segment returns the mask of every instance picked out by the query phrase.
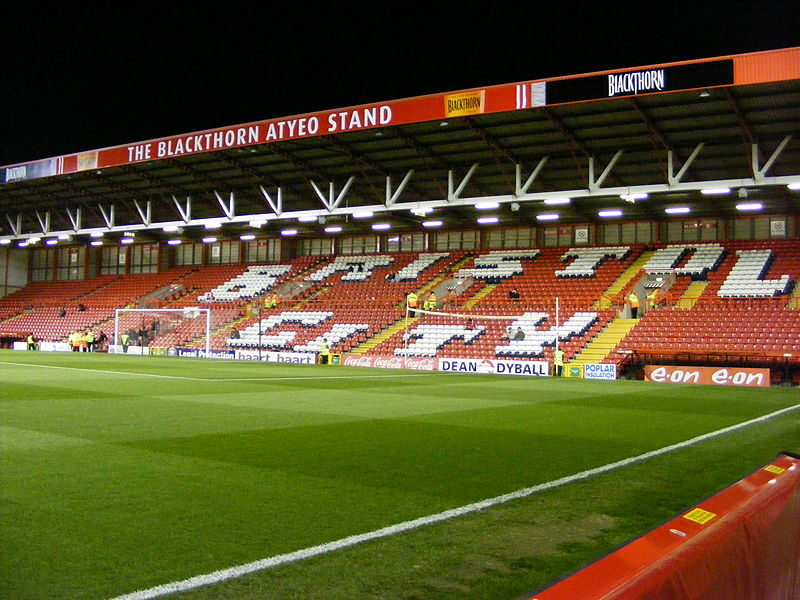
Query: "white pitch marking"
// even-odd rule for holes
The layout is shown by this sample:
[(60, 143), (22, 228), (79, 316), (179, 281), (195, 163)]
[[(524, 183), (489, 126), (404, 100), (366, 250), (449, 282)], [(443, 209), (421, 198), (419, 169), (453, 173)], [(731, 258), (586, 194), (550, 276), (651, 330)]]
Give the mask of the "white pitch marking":
[(726, 434), (798, 409), (800, 403), (760, 417), (692, 438), (675, 444), (544, 483), (434, 514), (364, 533), (346, 537), (335, 541), (268, 558), (157, 586), (116, 597), (110, 600), (149, 600), (216, 584), (250, 574), (332, 552), (366, 542), (394, 535), (482, 510), (541, 492), (612, 471), (619, 468), (640, 462)]
[(100, 374), (112, 374), (130, 376), (185, 380), (207, 382), (230, 382), (304, 380), (339, 379), (397, 378), (418, 377), (425, 377), (432, 373), (395, 374), (377, 375), (303, 376), (250, 378), (205, 378), (132, 372), (124, 372), (112, 370), (44, 365), (0, 361), (0, 364), (52, 369), (88, 372)]

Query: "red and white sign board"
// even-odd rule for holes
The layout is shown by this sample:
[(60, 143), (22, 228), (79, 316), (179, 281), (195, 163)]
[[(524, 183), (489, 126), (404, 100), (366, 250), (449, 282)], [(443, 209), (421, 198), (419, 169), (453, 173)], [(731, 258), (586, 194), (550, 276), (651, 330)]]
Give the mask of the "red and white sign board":
[(686, 366), (668, 366), (646, 365), (644, 375), (645, 381), (664, 383), (679, 383), (725, 385), (744, 387), (770, 387), (770, 370), (766, 368), (714, 367)]

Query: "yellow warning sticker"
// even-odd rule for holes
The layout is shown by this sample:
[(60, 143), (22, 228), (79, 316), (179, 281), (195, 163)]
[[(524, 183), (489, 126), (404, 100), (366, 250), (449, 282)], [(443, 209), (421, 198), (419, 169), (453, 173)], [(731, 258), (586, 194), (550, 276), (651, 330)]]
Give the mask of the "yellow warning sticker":
[(775, 465), (769, 465), (765, 467), (764, 466), (764, 470), (776, 474), (780, 474), (784, 472), (786, 470), (783, 468), (779, 467)]
[(716, 514), (702, 509), (696, 508), (691, 511), (683, 517), (687, 519), (696, 522), (700, 524), (704, 524), (716, 517)]

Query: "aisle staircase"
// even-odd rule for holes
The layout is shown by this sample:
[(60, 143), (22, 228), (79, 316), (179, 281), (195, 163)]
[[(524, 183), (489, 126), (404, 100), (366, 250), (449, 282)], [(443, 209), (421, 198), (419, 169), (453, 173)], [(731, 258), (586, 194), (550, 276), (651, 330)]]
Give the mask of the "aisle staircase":
[(391, 337), (401, 331), (407, 328), (411, 328), (421, 317), (404, 317), (395, 323), (387, 327), (383, 330), (349, 351), (352, 354), (366, 354)]
[(600, 363), (638, 323), (640, 319), (628, 319), (618, 318), (613, 321), (586, 346), (569, 364), (569, 366), (582, 366), (588, 363)]
[(480, 290), (464, 303), (461, 308), (465, 311), (469, 311), (471, 309), (482, 299), (494, 290), (497, 286), (497, 284), (488, 284)]
[(655, 251), (644, 251), (606, 290), (601, 298), (596, 301), (592, 307), (593, 310), (612, 309), (611, 299), (620, 294), (639, 272), (650, 259)]
[(800, 282), (795, 282), (795, 286), (792, 294), (788, 302), (786, 307), (789, 309), (800, 309)]
[(701, 295), (709, 284), (707, 281), (693, 281), (687, 288), (682, 295), (677, 301), (674, 308), (683, 309), (691, 309), (696, 303)]

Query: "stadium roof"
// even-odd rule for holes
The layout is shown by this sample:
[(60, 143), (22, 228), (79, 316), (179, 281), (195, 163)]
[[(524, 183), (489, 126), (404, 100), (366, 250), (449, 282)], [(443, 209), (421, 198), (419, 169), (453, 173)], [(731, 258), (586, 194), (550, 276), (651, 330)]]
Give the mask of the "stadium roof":
[[(268, 120), (3, 167), (0, 188), (0, 238), (23, 239), (67, 233), (138, 231), (143, 239), (162, 239), (164, 225), (180, 226), (186, 239), (201, 239), (207, 223), (222, 223), (221, 236), (254, 233), (253, 221), (262, 221), (260, 232), (276, 233), (291, 226), (302, 236), (324, 237), (323, 227), (341, 225), (343, 234), (369, 233), (374, 222), (391, 223), (391, 232), (423, 231), (423, 221), (441, 220), (444, 228), (467, 229), (481, 216), (498, 216), (498, 226), (607, 222), (598, 211), (621, 209), (620, 221), (660, 221), (677, 218), (727, 217), (744, 214), (735, 207), (743, 202), (763, 204), (758, 214), (800, 215), (800, 191), (787, 187), (800, 180), (800, 47), (780, 50), (634, 68), (465, 90)], [(376, 214), (372, 219), (359, 219), (355, 213), (366, 209)], [(537, 215), (558, 213), (558, 221), (539, 221)], [(727, 188), (727, 194), (707, 195), (701, 190)], [(690, 213), (666, 214), (665, 208), (688, 208)], [(479, 210), (479, 205), (496, 201), (498, 208)], [(429, 214), (414, 214), (411, 209), (429, 209)]]

